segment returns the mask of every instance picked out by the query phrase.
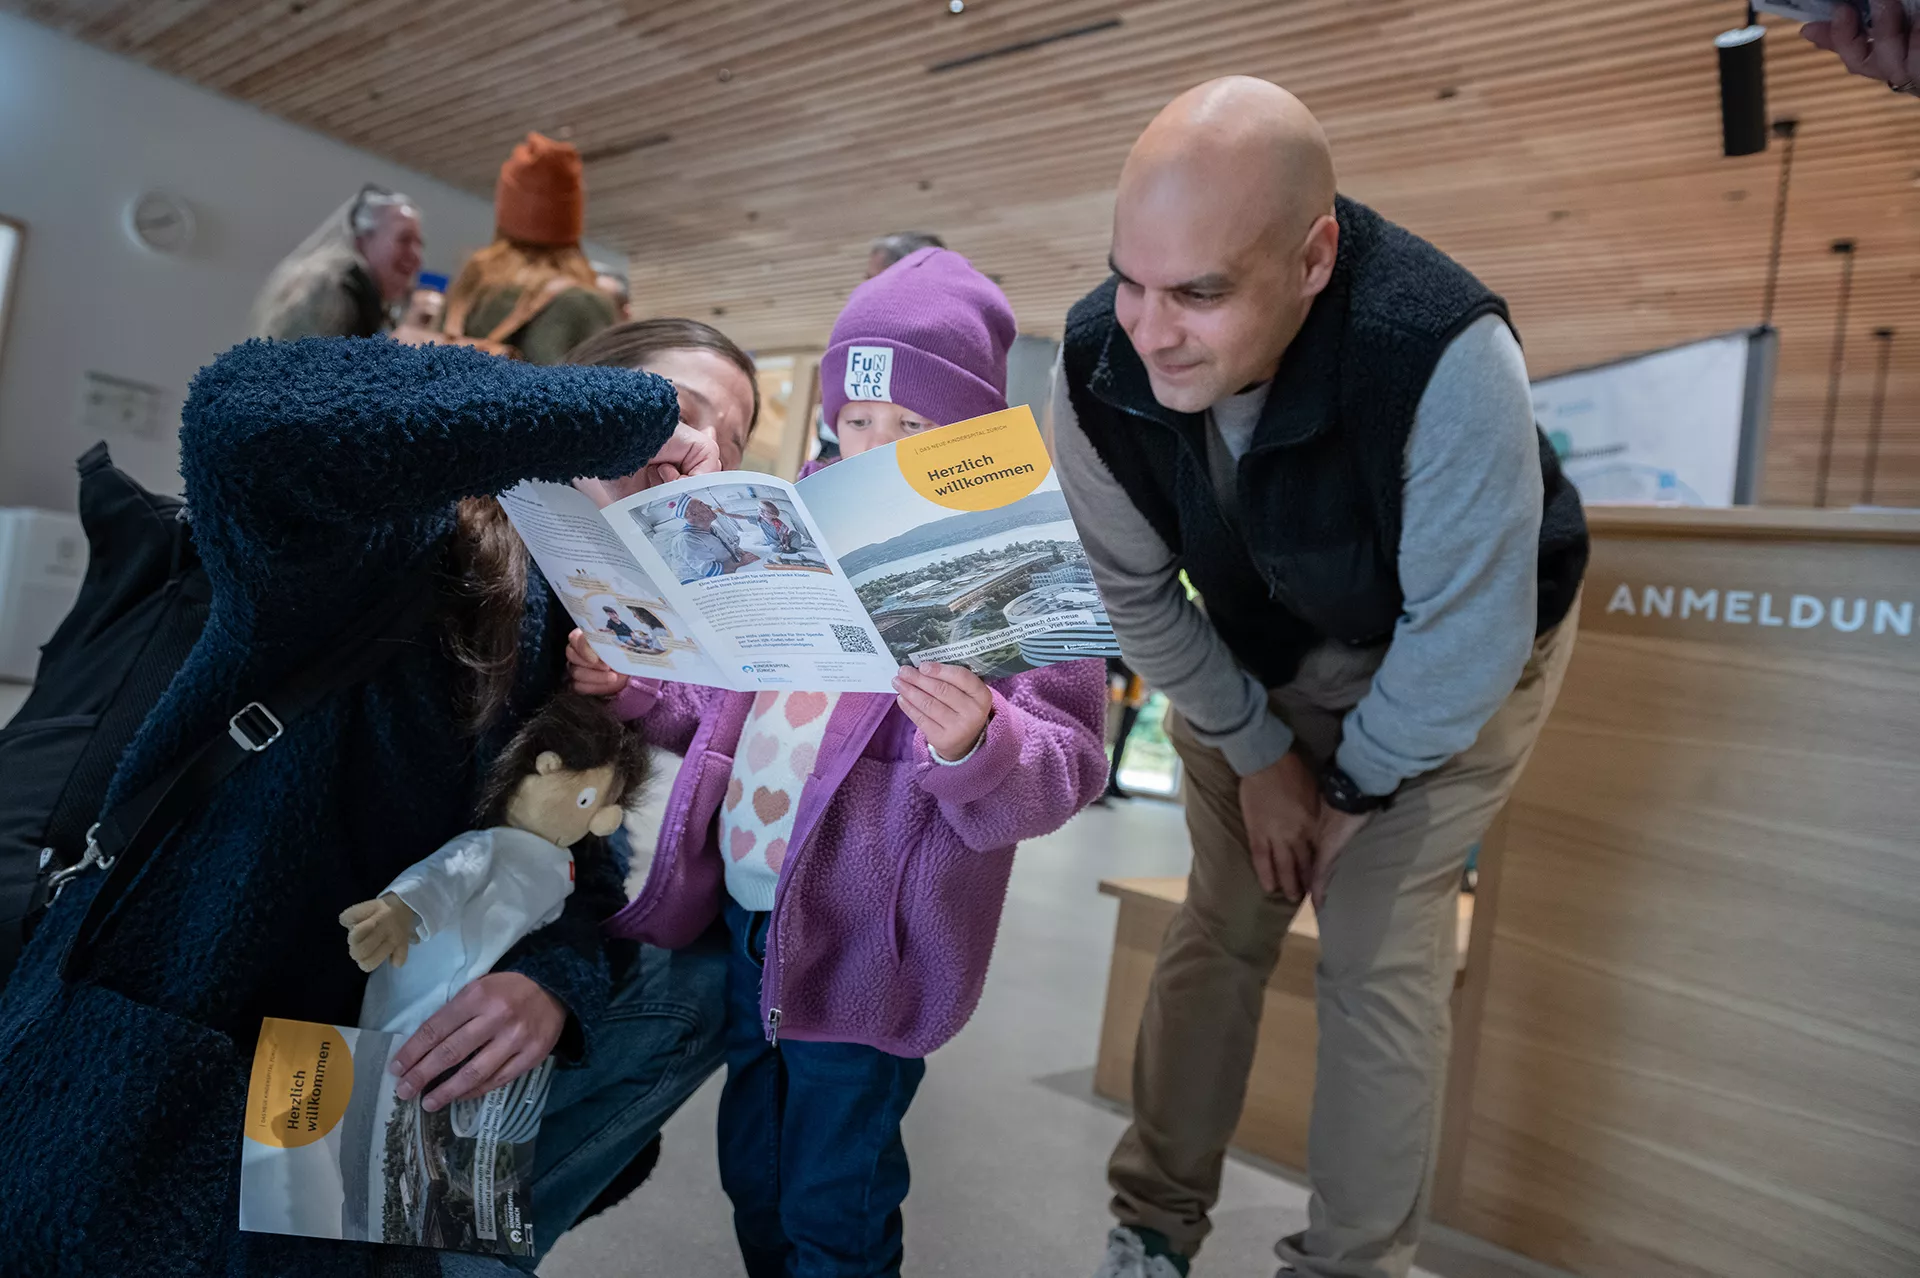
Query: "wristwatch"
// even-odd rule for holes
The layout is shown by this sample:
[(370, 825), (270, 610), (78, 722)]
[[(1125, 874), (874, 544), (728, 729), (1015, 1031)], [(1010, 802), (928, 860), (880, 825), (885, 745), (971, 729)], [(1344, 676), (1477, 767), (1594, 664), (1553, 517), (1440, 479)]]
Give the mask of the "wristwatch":
[(1393, 794), (1371, 795), (1362, 791), (1356, 782), (1335, 763), (1329, 762), (1322, 771), (1320, 779), (1320, 790), (1323, 803), (1337, 811), (1351, 815), (1364, 815), (1390, 807), (1393, 801)]

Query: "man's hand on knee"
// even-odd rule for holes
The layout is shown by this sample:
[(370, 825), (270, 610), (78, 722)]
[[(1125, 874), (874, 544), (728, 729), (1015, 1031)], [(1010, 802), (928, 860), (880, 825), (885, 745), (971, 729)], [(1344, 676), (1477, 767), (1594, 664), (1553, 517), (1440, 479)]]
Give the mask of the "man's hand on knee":
[(1239, 798), (1254, 870), (1264, 892), (1280, 894), (1290, 901), (1300, 901), (1312, 880), (1314, 861), (1313, 835), (1321, 817), (1319, 790), (1313, 772), (1303, 757), (1291, 750), (1276, 763), (1239, 779)]

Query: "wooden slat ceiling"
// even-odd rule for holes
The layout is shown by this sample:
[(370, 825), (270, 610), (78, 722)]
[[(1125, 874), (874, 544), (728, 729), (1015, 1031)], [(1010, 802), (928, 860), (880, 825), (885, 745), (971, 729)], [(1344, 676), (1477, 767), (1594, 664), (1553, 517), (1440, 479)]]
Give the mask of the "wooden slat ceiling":
[[(571, 138), (589, 154), (590, 233), (631, 253), (636, 300), (645, 311), (711, 317), (750, 347), (819, 344), (879, 231), (935, 229), (1003, 282), (1028, 332), (1056, 334), (1068, 304), (1103, 275), (1114, 178), (1131, 138), (1173, 93), (1218, 73), (1256, 73), (1293, 88), (1319, 113), (1332, 139), (1344, 189), (1445, 247), (1510, 299), (1536, 375), (1750, 325), (1759, 318), (1780, 151), (1731, 161), (1720, 156), (1714, 33), (1741, 22), (1743, 6), (1723, 0), (1530, 0), (972, 0), (955, 16), (943, 0), (843, 0), (832, 5), (715, 0), (0, 0), (2, 6), (477, 192), (490, 193), (496, 165), (528, 127)], [(1830, 501), (1857, 499), (1879, 326), (1896, 327), (1877, 498), (1920, 505), (1920, 102), (1853, 78), (1781, 25), (1767, 37), (1771, 113), (1802, 121), (1777, 310), (1783, 346), (1766, 490), (1771, 502), (1810, 501), (1841, 275), (1832, 240), (1859, 241)], [(1026, 50), (967, 63), (969, 56), (1026, 42)]]

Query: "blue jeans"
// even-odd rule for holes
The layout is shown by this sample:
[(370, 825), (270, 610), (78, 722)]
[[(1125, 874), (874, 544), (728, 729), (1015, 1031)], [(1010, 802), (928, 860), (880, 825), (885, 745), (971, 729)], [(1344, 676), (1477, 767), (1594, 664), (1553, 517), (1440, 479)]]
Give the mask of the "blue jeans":
[(544, 1253), (659, 1131), (665, 1122), (721, 1064), (727, 962), (722, 935), (716, 930), (684, 950), (671, 951), (641, 946), (639, 960), (616, 985), (589, 1059), (580, 1067), (556, 1070), (536, 1143), (536, 1166), (531, 1186), (536, 1243)]
[(768, 915), (747, 912), (729, 900), (725, 917), (732, 940), (728, 960), (725, 1050), (728, 1072), (719, 1112), (719, 1160), (722, 1183), (735, 1208), (735, 1229), (749, 1278), (870, 1278), (899, 1275), (903, 1252), (901, 1207), (909, 1188), (909, 1167), (899, 1125), (925, 1073), (924, 1060), (896, 1057), (864, 1045), (787, 1041), (772, 1046), (765, 1039), (759, 1008)]

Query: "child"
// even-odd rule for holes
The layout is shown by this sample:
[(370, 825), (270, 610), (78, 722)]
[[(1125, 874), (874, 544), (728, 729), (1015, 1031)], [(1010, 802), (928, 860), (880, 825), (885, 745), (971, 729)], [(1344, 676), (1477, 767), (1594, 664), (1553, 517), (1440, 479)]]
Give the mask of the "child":
[(777, 505), (772, 500), (762, 500), (759, 504), (758, 525), (765, 539), (778, 553), (791, 553), (795, 548), (795, 532), (781, 519)]
[(606, 618), (602, 625), (602, 629), (614, 637), (616, 643), (624, 647), (633, 647), (634, 631), (619, 615), (615, 607), (611, 605), (602, 605)]
[[(641, 895), (607, 925), (612, 932), (670, 947), (689, 944), (721, 912), (731, 933), (726, 1082), (719, 1121), (720, 1165), (748, 1275), (898, 1275), (902, 1258), (901, 1206), (909, 1184), (900, 1124), (924, 1073), (924, 1057), (964, 1027), (980, 997), (1018, 840), (1052, 832), (1100, 794), (1108, 776), (1101, 735), (1105, 676), (1097, 660), (1045, 667), (988, 684), (963, 667), (929, 665), (899, 672), (897, 695), (762, 692), (757, 696), (615, 676), (576, 635), (568, 650), (576, 690), (612, 694), (622, 715), (643, 718), (650, 739), (688, 757), (667, 804), (657, 858)], [(1003, 294), (956, 253), (928, 248), (854, 291), (821, 366), (827, 411), (847, 456), (919, 431), (1005, 408), (1005, 356), (1016, 329)], [(849, 349), (858, 346), (857, 377), (848, 374)], [(849, 400), (881, 390), (887, 400)]]

